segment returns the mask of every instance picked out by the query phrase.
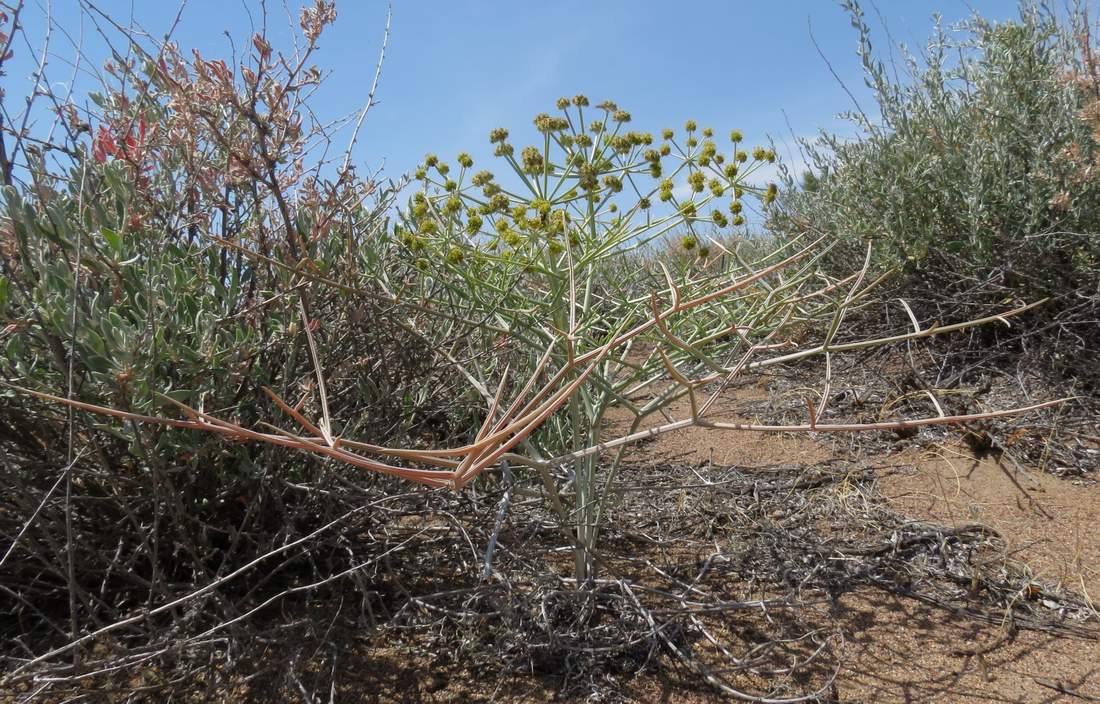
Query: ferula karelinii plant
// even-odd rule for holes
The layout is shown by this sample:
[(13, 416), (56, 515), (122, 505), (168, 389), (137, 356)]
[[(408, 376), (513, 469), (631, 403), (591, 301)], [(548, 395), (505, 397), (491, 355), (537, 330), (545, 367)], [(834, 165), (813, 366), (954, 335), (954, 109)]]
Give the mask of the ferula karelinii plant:
[[(470, 333), (471, 377), (487, 379), (500, 368), (503, 349), (517, 378), (541, 365), (565, 369), (572, 356), (605, 343), (618, 330), (650, 314), (649, 299), (629, 284), (637, 272), (618, 264), (643, 245), (675, 232), (683, 255), (705, 262), (711, 251), (703, 244), (714, 230), (744, 226), (742, 199), (753, 196), (766, 206), (775, 198), (776, 188), (753, 177), (762, 165), (775, 161), (775, 153), (763, 147), (753, 148), (751, 160), (743, 149), (741, 131), (734, 130), (720, 146), (713, 131), (688, 120), (680, 133), (666, 128), (659, 137), (630, 128), (631, 114), (608, 100), (592, 108), (584, 95), (557, 100), (557, 113), (535, 116), (536, 144), (514, 145), (506, 128), (493, 129), (488, 137), (503, 175), (478, 167), (467, 153), (458, 154), (453, 165), (431, 154), (414, 173), (420, 185), (403, 212), (395, 234), (425, 283), (424, 296), (444, 296), (471, 321), (486, 321), (492, 334)], [(593, 446), (606, 408), (622, 401), (627, 390), (662, 372), (655, 358), (641, 365), (629, 359), (629, 349), (603, 363), (561, 412), (524, 443), (526, 451), (538, 457)], [(595, 456), (578, 460), (571, 471), (576, 493), (572, 516), (577, 542), (577, 577), (591, 575), (591, 552), (605, 495), (598, 492)]]

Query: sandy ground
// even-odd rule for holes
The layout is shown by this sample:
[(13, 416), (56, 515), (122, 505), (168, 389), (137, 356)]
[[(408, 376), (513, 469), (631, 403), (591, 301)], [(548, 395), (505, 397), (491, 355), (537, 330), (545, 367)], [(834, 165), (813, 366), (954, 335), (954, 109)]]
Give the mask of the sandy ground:
[[(984, 623), (944, 609), (866, 587), (842, 595), (828, 612), (819, 614), (843, 633), (842, 665), (829, 701), (851, 703), (1100, 702), (1100, 642), (1012, 628), (1010, 623)], [(995, 528), (1009, 542), (1009, 559), (1027, 566), (1035, 581), (1087, 595), (1100, 607), (1100, 485), (1064, 479), (1016, 463), (1009, 457), (979, 459), (961, 445), (956, 432), (944, 444), (889, 443), (880, 456), (859, 456), (864, 463), (877, 464), (875, 490), (897, 511), (912, 518), (950, 525), (980, 522)], [(584, 697), (561, 698), (561, 680), (525, 675), (481, 681), (467, 671), (433, 672), (433, 655), (383, 643), (363, 643), (340, 652), (340, 688), (332, 692), (332, 701), (363, 702), (583, 701)], [(844, 443), (835, 438), (756, 433), (730, 433), (691, 428), (641, 444), (630, 452), (633, 460), (688, 464), (700, 462), (747, 467), (782, 463), (813, 464), (846, 456)], [(699, 677), (672, 664), (635, 676), (628, 672), (609, 676), (623, 701), (700, 704), (728, 700), (701, 682)], [(746, 419), (753, 403), (767, 398), (768, 390), (760, 385), (729, 390), (718, 405), (716, 417)], [(244, 685), (217, 701), (270, 701), (299, 700), (295, 691), (266, 696)], [(618, 411), (609, 418), (607, 436), (623, 432), (631, 419)], [(686, 401), (669, 410), (679, 419), (689, 411)], [(6, 700), (0, 692), (0, 701), (21, 701), (29, 692), (25, 690)], [(108, 696), (86, 701), (116, 701)]]
[[(974, 621), (933, 606), (870, 589), (843, 596), (832, 616), (842, 625), (846, 639), (844, 665), (836, 692), (841, 702), (1027, 702), (1100, 701), (1100, 642), (1065, 638)], [(960, 444), (951, 443), (922, 449), (906, 449), (881, 457), (860, 457), (892, 468), (876, 479), (876, 488), (899, 512), (916, 519), (951, 525), (980, 522), (997, 529), (1009, 542), (1009, 557), (1027, 566), (1036, 581), (1056, 585), (1090, 597), (1100, 609), (1100, 485), (1076, 483), (1020, 465), (1008, 457), (979, 459)], [(753, 433), (725, 433), (692, 428), (655, 439), (640, 451), (655, 459), (671, 456), (686, 463), (710, 460), (717, 464), (811, 463), (836, 456), (833, 438)], [(716, 417), (747, 418), (737, 410), (746, 402), (766, 398), (766, 391), (758, 386), (729, 390)], [(719, 701), (696, 692), (680, 694), (665, 690), (659, 701)], [(608, 431), (620, 430), (630, 419), (616, 412)], [(677, 419), (689, 411), (683, 402), (671, 410)]]

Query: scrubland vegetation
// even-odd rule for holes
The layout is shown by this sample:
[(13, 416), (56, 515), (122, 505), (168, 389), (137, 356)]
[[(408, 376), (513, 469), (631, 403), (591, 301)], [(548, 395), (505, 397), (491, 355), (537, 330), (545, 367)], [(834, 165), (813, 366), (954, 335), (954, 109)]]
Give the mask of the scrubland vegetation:
[[(555, 696), (606, 701), (648, 697), (622, 688), (623, 673), (641, 669), (695, 697), (725, 696), (757, 701), (844, 701), (845, 632), (813, 608), (860, 589), (878, 589), (987, 623), (1095, 642), (1100, 626), (1087, 590), (1045, 583), (1009, 557), (1005, 538), (979, 522), (949, 526), (907, 518), (875, 496), (868, 462), (884, 438), (932, 431), (1085, 483), (1097, 480), (1095, 351), (1100, 343), (1100, 80), (1087, 16), (1024, 3), (1016, 22), (936, 29), (924, 53), (883, 64), (857, 4), (847, 5), (876, 104), (852, 111), (857, 137), (823, 136), (801, 145), (813, 170), (781, 184), (758, 178), (777, 157), (764, 136), (686, 121), (658, 134), (636, 131), (626, 107), (571, 95), (534, 117), (536, 144), (515, 144), (507, 127), (485, 126), (497, 159), (429, 155), (412, 175), (361, 174), (350, 158), (385, 64), (381, 61), (362, 112), (333, 124), (309, 108), (323, 74), (319, 42), (337, 9), (320, 0), (301, 9), (298, 51), (272, 46), (264, 34), (238, 38), (238, 56), (211, 59), (91, 14), (117, 42), (93, 95), (54, 94), (44, 61), (24, 97), (5, 94), (0, 151), (0, 382), (0, 700), (215, 700), (394, 701), (437, 692), (439, 701)], [(669, 435), (702, 428), (717, 436), (853, 438), (844, 458), (755, 472), (748, 466), (687, 465), (641, 452)], [(906, 381), (877, 376), (879, 401), (864, 408), (851, 374), (869, 359), (897, 359)], [(768, 381), (772, 401), (729, 414), (729, 395)], [(5, 58), (21, 34), (22, 3), (1, 15)]]

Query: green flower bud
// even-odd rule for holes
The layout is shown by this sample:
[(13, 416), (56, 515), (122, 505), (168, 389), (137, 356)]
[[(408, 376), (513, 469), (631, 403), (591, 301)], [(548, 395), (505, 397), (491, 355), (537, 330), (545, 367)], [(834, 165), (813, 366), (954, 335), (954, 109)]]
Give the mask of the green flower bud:
[(696, 130), (697, 126), (696, 122), (693, 120), (688, 120), (685, 124), (685, 131), (689, 132), (693, 132)]
[(497, 128), (492, 130), (491, 130), (489, 138), (491, 143), (501, 143), (507, 140), (509, 133), (507, 129), (503, 128)]
[(659, 149), (659, 154), (662, 156), (667, 156), (670, 154), (671, 148), (668, 143), (663, 143)]
[(724, 184), (720, 180), (716, 179), (711, 179), (708, 184), (710, 190), (713, 195), (718, 196), (724, 195), (725, 188)]
[(604, 127), (604, 122), (596, 120), (590, 123), (590, 132), (597, 133), (603, 131)]
[(693, 148), (698, 145), (698, 140), (694, 137), (689, 137), (686, 141), (687, 147)]
[(427, 167), (433, 167), (437, 165), (439, 161), (437, 156), (433, 154), (427, 154), (424, 161)]
[(738, 173), (738, 167), (736, 163), (731, 163), (725, 166), (724, 173), (727, 177), (727, 178), (732, 179), (736, 177)]
[(482, 187), (493, 181), (494, 175), (489, 170), (482, 170), (472, 176), (471, 183), (476, 187)]
[(743, 137), (742, 132), (736, 129), (731, 131), (730, 138), (731, 142), (737, 143), (742, 141)]
[(514, 154), (514, 147), (508, 143), (500, 142), (497, 146), (493, 153), (497, 156), (510, 156)]
[(598, 188), (598, 173), (595, 165), (590, 163), (586, 163), (581, 165), (578, 171), (578, 182), (581, 187), (587, 191), (591, 191)]
[(528, 146), (523, 149), (521, 153), (521, 158), (524, 170), (527, 174), (537, 174), (543, 172), (544, 162), (543, 157), (540, 150), (532, 146)]
[(736, 161), (742, 163), (747, 161), (748, 155), (743, 151), (736, 151), (735, 157)]
[(763, 147), (757, 146), (752, 151), (752, 155), (755, 160), (764, 160), (766, 156), (766, 152)]
[(464, 168), (468, 168), (472, 167), (473, 163), (472, 157), (466, 152), (462, 152), (457, 156), (457, 160), (460, 165)]
[(597, 106), (597, 108), (604, 110), (608, 112), (614, 112), (618, 110), (618, 106), (614, 102), (609, 100), (606, 100)]
[(674, 132), (671, 128), (666, 128), (662, 130), (662, 138), (666, 140), (670, 140), (674, 137)]
[(453, 264), (457, 264), (463, 261), (464, 256), (463, 252), (460, 248), (456, 247), (452, 247), (449, 251), (447, 255), (447, 261)]
[(716, 209), (712, 213), (712, 218), (715, 224), (719, 226), (724, 228), (728, 225), (728, 221), (725, 215), (720, 211)]
[(698, 251), (699, 258), (706, 259), (710, 256), (710, 251), (709, 247), (705, 246), (701, 246)]
[(732, 220), (732, 224), (735, 226), (739, 226), (743, 225), (745, 221), (743, 216), (739, 215), (735, 215)]
[(575, 106), (580, 107), (587, 107), (589, 104), (589, 99), (582, 94), (578, 94), (573, 97), (572, 101)]
[(687, 180), (692, 189), (693, 192), (698, 193), (703, 191), (705, 186), (705, 176), (703, 172), (699, 171), (695, 171), (690, 173)]
[(681, 238), (680, 243), (682, 247), (686, 250), (690, 251), (696, 247), (698, 243), (696, 237), (692, 235), (686, 235)]
[(712, 128), (708, 127), (704, 127), (702, 131), (702, 135), (707, 138), (713, 137), (714, 132)]
[(742, 212), (743, 207), (741, 201), (737, 200), (732, 200), (730, 204), (729, 209), (732, 214), (736, 215)]
[(565, 110), (569, 107), (570, 103), (569, 99), (565, 97), (562, 97), (557, 100), (556, 104), (557, 108), (561, 110)]
[(639, 199), (638, 204), (639, 209), (644, 210), (648, 210), (651, 206), (651, 201), (647, 198), (643, 197)]
[(624, 110), (616, 110), (613, 115), (614, 121), (621, 123), (625, 123), (631, 121), (631, 117), (630, 113)]
[(611, 139), (609, 143), (616, 153), (621, 154), (628, 154), (634, 145), (628, 136), (623, 135)]

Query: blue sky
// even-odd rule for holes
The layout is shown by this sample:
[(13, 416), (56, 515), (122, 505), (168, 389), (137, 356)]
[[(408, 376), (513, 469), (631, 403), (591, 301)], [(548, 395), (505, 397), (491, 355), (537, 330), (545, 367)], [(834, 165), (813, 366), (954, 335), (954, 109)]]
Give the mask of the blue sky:
[[(361, 134), (355, 162), (394, 177), (411, 170), (429, 150), (451, 159), (460, 151), (469, 151), (482, 165), (490, 159), (486, 133), (495, 126), (509, 127), (520, 143), (536, 112), (552, 111), (555, 99), (582, 91), (596, 102), (609, 97), (634, 115), (634, 128), (655, 131), (693, 118), (723, 134), (735, 127), (742, 130), (749, 145), (775, 139), (781, 158), (798, 160), (788, 146), (792, 136), (811, 136), (820, 128), (845, 130), (835, 115), (853, 106), (811, 41), (811, 32), (834, 70), (866, 107), (873, 107), (863, 86), (854, 33), (844, 9), (829, 0), (710, 0), (678, 3), (619, 0), (563, 0), (543, 2), (393, 0), (392, 32), (377, 100)], [(318, 63), (333, 71), (315, 106), (322, 116), (334, 117), (354, 111), (366, 97), (382, 40), (387, 3), (377, 0), (338, 1), (339, 20), (323, 37)], [(877, 6), (865, 2), (866, 19), (877, 27), (880, 15), (894, 40), (919, 49), (927, 38), (934, 12), (950, 24), (976, 11), (993, 20), (1016, 16), (1015, 0), (879, 0)], [(235, 0), (190, 0), (174, 38), (185, 48), (197, 47), (208, 59), (228, 54), (227, 31), (244, 45), (261, 3)], [(167, 30), (178, 4), (172, 0), (99, 0), (98, 6), (123, 21), (131, 16), (157, 36)], [(52, 0), (54, 19), (74, 36), (84, 31), (86, 46), (96, 44), (95, 29), (77, 10), (77, 0)], [(9, 95), (22, 95), (32, 68), (17, 58), (4, 82)], [(287, 19), (280, 1), (272, 0), (270, 21), (277, 42), (288, 37)], [(63, 63), (73, 52), (55, 32), (53, 77), (67, 76)], [(25, 23), (34, 34), (42, 29), (32, 0)], [(880, 29), (875, 48), (887, 52), (890, 43)], [(301, 1), (286, 0), (295, 12)]]

